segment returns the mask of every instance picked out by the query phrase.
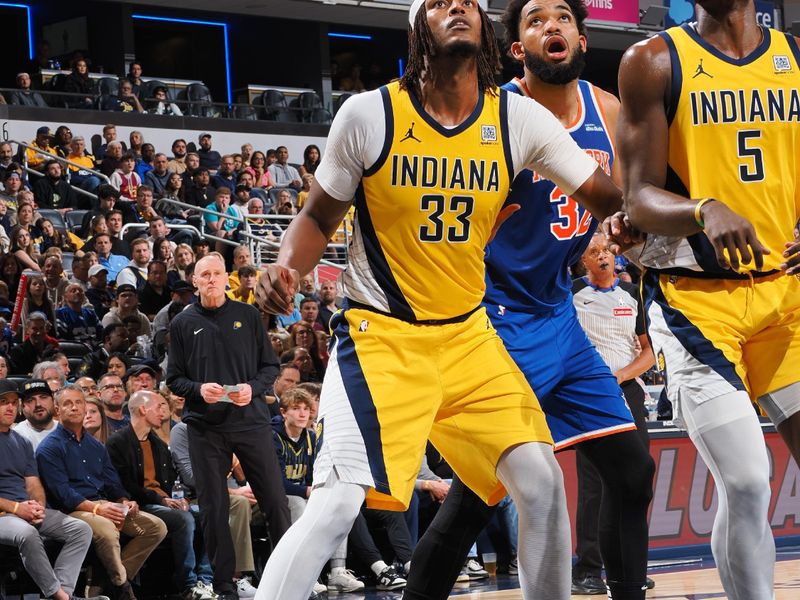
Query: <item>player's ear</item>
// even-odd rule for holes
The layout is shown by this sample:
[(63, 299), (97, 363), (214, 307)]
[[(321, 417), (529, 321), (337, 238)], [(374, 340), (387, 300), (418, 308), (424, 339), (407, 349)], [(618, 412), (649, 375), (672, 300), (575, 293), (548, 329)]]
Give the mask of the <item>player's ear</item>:
[(581, 47), (583, 52), (586, 52), (587, 48), (587, 40), (586, 36), (580, 34), (579, 39), (579, 43)]
[(523, 62), (525, 57), (524, 48), (520, 41), (516, 41), (511, 44), (509, 51), (509, 55), (514, 59), (518, 61)]

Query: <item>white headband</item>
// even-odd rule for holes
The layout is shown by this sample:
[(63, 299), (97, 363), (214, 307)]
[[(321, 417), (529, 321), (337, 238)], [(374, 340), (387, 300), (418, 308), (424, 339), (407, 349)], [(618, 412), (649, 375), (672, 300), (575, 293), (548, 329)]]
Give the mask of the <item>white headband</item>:
[(410, 7), (409, 12), (409, 23), (412, 29), (414, 28), (414, 23), (417, 15), (420, 9), (424, 4), (426, 0), (413, 0)]

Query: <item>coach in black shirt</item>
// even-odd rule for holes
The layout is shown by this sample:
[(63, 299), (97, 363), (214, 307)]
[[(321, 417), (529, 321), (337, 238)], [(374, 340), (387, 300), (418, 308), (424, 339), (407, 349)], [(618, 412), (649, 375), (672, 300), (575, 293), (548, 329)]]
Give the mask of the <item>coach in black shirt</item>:
[(271, 541), (275, 544), (290, 525), (290, 517), (276, 455), (271, 446), (272, 437), (267, 404), (260, 398), (270, 390), (278, 371), (278, 362), (267, 336), (259, 313), (253, 306), (227, 299), (225, 292), (227, 274), (223, 263), (217, 255), (210, 255), (197, 262), (194, 273), (194, 283), (199, 292), (200, 302), (182, 311), (171, 323), (167, 384), (173, 393), (186, 398), (183, 421), (187, 423), (190, 455), (199, 502), (204, 508), (201, 516), (210, 559), (214, 568), (214, 587), (221, 600), (236, 600), (234, 583), (235, 555), (228, 522), (229, 502), (226, 482), (234, 452), (240, 461), (262, 512), (269, 524)]

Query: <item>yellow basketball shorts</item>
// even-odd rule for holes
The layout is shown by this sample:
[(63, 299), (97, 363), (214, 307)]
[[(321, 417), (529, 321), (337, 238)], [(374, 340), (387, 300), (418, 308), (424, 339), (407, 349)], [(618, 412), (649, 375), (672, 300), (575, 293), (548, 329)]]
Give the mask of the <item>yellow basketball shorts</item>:
[(756, 279), (734, 280), (672, 276), (649, 271), (644, 275), (643, 290), (648, 321), (648, 330), (657, 359), (665, 367), (668, 396), (673, 403), (691, 400), (698, 403), (736, 390), (747, 391), (754, 402), (764, 395), (800, 381), (800, 281), (797, 277), (776, 274)]
[(497, 503), (507, 494), (496, 476), (496, 464), (505, 450), (525, 442), (553, 443), (545, 418), (533, 391), (505, 349), (482, 307), (460, 322), (434, 325), (410, 323), (368, 310), (350, 308), (335, 315), (331, 324), (335, 339), (323, 385), (318, 422), (318, 454), (314, 467), (314, 485), (324, 484), (334, 469), (340, 480), (368, 486), (367, 503), (369, 507), (393, 510), (407, 509), (429, 438), (468, 487), (489, 504)]

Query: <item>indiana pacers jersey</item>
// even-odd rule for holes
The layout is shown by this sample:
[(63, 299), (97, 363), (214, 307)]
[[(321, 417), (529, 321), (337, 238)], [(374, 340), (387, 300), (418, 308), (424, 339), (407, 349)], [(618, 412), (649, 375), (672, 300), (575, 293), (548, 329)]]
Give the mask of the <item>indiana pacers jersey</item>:
[[(515, 177), (506, 204), (517, 204), (521, 206), (508, 224), (500, 228), (486, 250), (486, 303), (524, 312), (539, 312), (551, 310), (568, 299), (573, 285), (567, 268), (582, 256), (596, 228), (596, 223), (589, 212), (566, 194), (553, 182), (530, 170), (523, 170)], [(578, 145), (610, 175), (614, 157), (614, 148), (602, 110), (593, 86), (588, 81), (578, 80), (579, 116), (566, 129)], [(502, 87), (509, 92), (531, 97), (523, 81), (516, 78)]]
[[(773, 252), (765, 257), (764, 271), (773, 272), (779, 269), (785, 242), (794, 239), (793, 229), (800, 216), (800, 52), (792, 36), (762, 27), (763, 41), (750, 55), (741, 59), (731, 59), (702, 39), (690, 23), (660, 33), (669, 48), (672, 65), (671, 103), (668, 108), (669, 142), (667, 189), (680, 195), (697, 199), (713, 196), (753, 223), (759, 239)], [(705, 235), (700, 233), (686, 238), (650, 237), (641, 258), (643, 264), (670, 273), (689, 275), (700, 271), (720, 277), (746, 277), (721, 268), (716, 260), (713, 248)]]
[(401, 90), (396, 82), (381, 89), (386, 124), (384, 148), (378, 161), (364, 172), (355, 196), (357, 235), (350, 253), (368, 260), (372, 276), (366, 275), (353, 261), (344, 276), (345, 293), (350, 298), (368, 297), (364, 303), (374, 307), (386, 303), (390, 315), (409, 321), (443, 320), (468, 313), (479, 305), (484, 291), (483, 253), (501, 205), (508, 192), (512, 177), (507, 124), (505, 92), (482, 95), (474, 112), (463, 124), (451, 129), (445, 128), (427, 115), (414, 95)]

